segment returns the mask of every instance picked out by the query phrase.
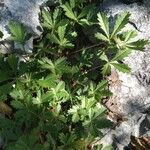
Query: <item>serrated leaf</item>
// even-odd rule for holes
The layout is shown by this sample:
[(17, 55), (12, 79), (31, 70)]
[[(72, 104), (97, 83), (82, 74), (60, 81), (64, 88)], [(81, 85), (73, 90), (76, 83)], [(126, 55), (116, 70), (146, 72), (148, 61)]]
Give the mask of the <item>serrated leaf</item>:
[(137, 36), (137, 32), (135, 31), (130, 30), (132, 31), (127, 31), (122, 33), (124, 38), (124, 42), (128, 42), (129, 41)]
[(117, 21), (116, 19), (115, 25), (113, 31), (111, 35), (111, 38), (113, 38), (116, 34), (122, 30), (129, 21), (130, 14), (128, 12), (124, 12), (126, 13), (123, 13), (117, 16)]
[(51, 29), (52, 27), (53, 29), (54, 24), (53, 26), (53, 21), (51, 16), (49, 12), (50, 11), (44, 10), (42, 12), (42, 16), (44, 20), (43, 26)]
[(126, 47), (131, 49), (134, 50), (139, 50), (143, 51), (145, 46), (146, 45), (150, 43), (148, 40), (140, 39), (142, 40), (140, 40), (133, 42), (128, 42), (126, 45)]
[(53, 13), (53, 17), (54, 23), (56, 21), (58, 16), (59, 16), (60, 10), (61, 9), (56, 8)]
[(65, 36), (66, 30), (66, 26), (59, 26), (58, 29), (58, 34), (60, 41), (64, 41), (63, 40)]
[(108, 42), (109, 40), (106, 36), (100, 33), (96, 33), (95, 36), (96, 38), (103, 41)]
[(108, 81), (106, 80), (102, 80), (97, 86), (96, 90), (100, 90), (98, 91), (105, 89), (107, 87), (108, 83)]
[(56, 44), (60, 44), (60, 42), (56, 35), (54, 34), (48, 34), (47, 37), (51, 42)]
[(43, 78), (37, 81), (39, 85), (46, 88), (47, 86), (47, 88), (50, 87), (54, 87), (56, 84), (57, 79), (58, 81), (58, 76), (57, 76), (53, 74), (51, 75), (49, 75), (45, 78)]
[(90, 10), (88, 9), (90, 9), (88, 5), (87, 7), (84, 7), (79, 15), (78, 14), (78, 19), (80, 19), (84, 17), (88, 14)]
[(76, 5), (76, 0), (70, 0), (70, 7), (73, 9)]
[(16, 70), (17, 72), (18, 66), (19, 58), (14, 55), (9, 55), (8, 59), (7, 60), (9, 65), (15, 74)]
[(72, 9), (68, 2), (66, 3), (64, 3), (66, 4), (61, 6), (65, 12), (65, 15), (69, 18), (75, 21), (79, 21), (78, 20), (76, 16), (72, 10)]
[(110, 73), (111, 69), (111, 67), (109, 63), (108, 63), (104, 65), (102, 69), (102, 74), (104, 75), (108, 75)]
[(57, 32), (58, 35), (54, 34), (55, 33), (48, 34), (47, 37), (52, 43), (58, 44), (59, 47), (63, 49), (64, 48), (72, 48), (74, 45), (65, 37), (66, 31), (66, 25), (62, 26), (59, 26)]
[(65, 83), (62, 81), (60, 81), (56, 87), (56, 90), (57, 92), (62, 90), (65, 89)]
[(100, 56), (100, 59), (104, 61), (109, 62), (107, 55), (103, 52)]
[(8, 25), (9, 29), (11, 33), (11, 40), (12, 40), (21, 44), (25, 44), (25, 42), (31, 38), (31, 34), (27, 33), (26, 29), (24, 25), (16, 22), (10, 22)]
[(109, 37), (109, 23), (108, 19), (104, 13), (98, 13), (97, 17), (98, 15), (98, 18), (99, 24), (101, 28), (107, 37), (108, 39)]
[(131, 70), (127, 65), (123, 64), (115, 63), (111, 63), (115, 68), (121, 72), (126, 73), (130, 73)]
[(112, 60), (112, 61), (116, 61), (121, 60), (126, 57), (132, 52), (131, 49), (126, 49), (124, 50), (120, 50)]

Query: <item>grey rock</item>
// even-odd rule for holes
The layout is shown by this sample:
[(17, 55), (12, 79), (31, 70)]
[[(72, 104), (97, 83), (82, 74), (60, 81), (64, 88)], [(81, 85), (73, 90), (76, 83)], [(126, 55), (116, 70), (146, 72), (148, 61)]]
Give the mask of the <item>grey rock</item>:
[[(41, 34), (43, 30), (40, 24), (39, 18), (40, 6), (46, 2), (48, 0), (7, 0), (3, 1), (1, 0), (0, 3), (0, 29), (4, 34), (4, 36), (2, 40), (6, 39), (10, 36), (7, 25), (11, 21), (15, 21), (21, 23), (23, 23), (27, 28), (33, 35), (34, 38), (39, 37)], [(32, 39), (30, 39), (29, 43), (26, 44), (26, 49), (31, 51), (32, 47), (31, 43)], [(1, 48), (4, 52), (8, 52), (4, 50), (6, 49)], [(6, 41), (5, 45), (6, 43), (6, 47), (7, 46), (7, 42)], [(9, 48), (9, 43), (8, 46)]]
[[(117, 149), (120, 150), (124, 149), (130, 142), (131, 135), (138, 137), (143, 136), (150, 136), (150, 114), (148, 111), (150, 108), (150, 51), (150, 46), (146, 46), (145, 52), (134, 51), (129, 57), (124, 60), (124, 63), (128, 64), (132, 70), (131, 74), (125, 74), (118, 71), (119, 78), (122, 82), (119, 88), (113, 87), (113, 86), (109, 89), (118, 97), (117, 101), (118, 105), (118, 111), (125, 115), (128, 120), (123, 122), (113, 130), (110, 131), (100, 142), (104, 144), (104, 145), (111, 144)], [(138, 38), (150, 39), (150, 26), (149, 28), (150, 20), (150, 1), (146, 0), (144, 1), (143, 5), (139, 5), (135, 3), (128, 5), (124, 4), (118, 0), (106, 0), (101, 8), (109, 17), (113, 17), (122, 12), (127, 11), (131, 13), (131, 21), (136, 25), (137, 29), (131, 24), (126, 26), (125, 30), (129, 30), (133, 29), (138, 31)]]

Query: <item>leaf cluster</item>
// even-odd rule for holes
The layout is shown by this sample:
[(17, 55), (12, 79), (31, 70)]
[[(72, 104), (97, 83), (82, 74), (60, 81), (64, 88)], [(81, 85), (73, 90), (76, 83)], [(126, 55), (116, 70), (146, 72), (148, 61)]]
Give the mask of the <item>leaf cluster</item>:
[[(114, 124), (106, 118), (107, 110), (102, 104), (102, 100), (112, 95), (108, 88), (108, 82), (104, 79), (110, 73), (112, 66), (120, 71), (128, 73), (131, 69), (121, 61), (130, 54), (134, 50), (143, 50), (148, 41), (135, 39), (137, 35), (135, 31), (123, 31), (124, 27), (128, 24), (130, 13), (124, 13), (118, 16), (114, 25), (110, 25), (109, 18), (103, 13), (98, 13), (97, 8), (94, 2), (83, 0), (68, 0), (67, 2), (63, 0), (59, 0), (55, 5), (46, 7), (41, 11), (40, 18), (44, 31), (41, 37), (34, 42), (34, 47), (32, 55), (17, 55), (16, 53), (0, 56), (0, 102), (8, 108), (12, 108), (12, 114), (4, 113), (5, 117), (0, 117), (0, 135), (4, 140), (3, 150), (8, 150), (63, 150), (80, 150), (91, 149), (95, 139), (103, 137), (102, 129), (111, 127)], [(11, 40), (22, 45), (20, 51), (24, 50), (24, 46), (31, 36), (31, 35), (22, 24), (11, 22), (9, 25), (11, 36)], [(113, 150), (111, 146), (104, 147), (100, 145), (93, 147), (96, 150)], [(0, 31), (0, 39), (3, 35)]]

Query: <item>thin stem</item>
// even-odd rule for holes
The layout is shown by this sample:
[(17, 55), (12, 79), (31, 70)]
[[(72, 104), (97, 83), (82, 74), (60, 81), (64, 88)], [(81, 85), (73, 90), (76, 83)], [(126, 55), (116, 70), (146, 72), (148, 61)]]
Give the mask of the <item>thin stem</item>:
[(75, 54), (84, 50), (86, 50), (100, 46), (104, 45), (106, 43), (99, 43), (101, 44), (97, 44), (84, 48), (83, 48), (69, 54), (71, 55)]

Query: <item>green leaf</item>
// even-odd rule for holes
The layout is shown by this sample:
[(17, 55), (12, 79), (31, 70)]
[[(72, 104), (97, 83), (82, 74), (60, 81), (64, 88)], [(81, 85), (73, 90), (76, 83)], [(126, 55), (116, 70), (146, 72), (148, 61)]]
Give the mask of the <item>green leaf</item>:
[(72, 9), (68, 2), (66, 2), (65, 5), (63, 5), (61, 6), (65, 12), (65, 15), (69, 18), (73, 20), (78, 22), (77, 16), (76, 16), (72, 10)]
[(108, 19), (104, 13), (98, 13), (97, 17), (98, 15), (98, 18), (99, 24), (101, 28), (107, 37), (108, 39), (109, 37), (109, 23)]
[(12, 106), (16, 109), (24, 109), (25, 108), (23, 104), (22, 102), (21, 104), (21, 102), (17, 100), (13, 100), (11, 103)]
[(82, 19), (82, 18), (87, 16), (88, 13), (90, 13), (90, 9), (92, 9), (88, 6), (87, 6), (83, 8), (81, 12), (78, 16), (78, 19)]
[(65, 37), (66, 30), (66, 26), (59, 26), (58, 29), (58, 34), (60, 41), (64, 41), (63, 40)]
[(96, 33), (95, 36), (96, 38), (102, 41), (108, 42), (109, 40), (106, 36), (100, 33)]
[(111, 69), (111, 67), (109, 63), (108, 63), (104, 65), (102, 69), (102, 74), (104, 75), (108, 75), (110, 73)]
[(60, 46), (60, 41), (56, 35), (54, 34), (48, 34), (47, 37), (52, 43), (59, 44)]
[(100, 129), (108, 128), (112, 127), (113, 123), (109, 120), (105, 118), (98, 118), (96, 122), (96, 127)]
[(100, 56), (100, 59), (104, 61), (109, 62), (107, 55), (103, 52)]
[(47, 88), (50, 87), (50, 88), (55, 86), (56, 84), (57, 79), (58, 81), (58, 76), (57, 76), (53, 74), (51, 75), (49, 75), (45, 78), (43, 78), (37, 81), (39, 85), (46, 88), (47, 86)]
[(108, 85), (108, 81), (107, 80), (103, 80), (97, 85), (96, 90), (102, 91), (101, 90), (105, 89)]
[(7, 72), (3, 72), (3, 70), (0, 70), (0, 82), (6, 81), (10, 79), (11, 78), (9, 74)]
[(122, 30), (129, 21), (130, 14), (128, 12), (124, 12), (126, 13), (123, 13), (117, 16), (117, 21), (116, 19), (115, 25), (113, 31), (111, 35), (111, 38), (113, 38), (116, 34)]
[(69, 95), (67, 91), (65, 89), (65, 83), (62, 81), (60, 81), (56, 87), (52, 88), (51, 89), (51, 95), (54, 100), (57, 101), (65, 102), (69, 97)]
[(10, 66), (14, 73), (16, 73), (17, 69), (18, 71), (18, 66), (19, 58), (14, 55), (9, 55), (8, 60), (7, 58), (8, 62), (9, 66)]
[(143, 51), (145, 46), (146, 45), (150, 43), (149, 40), (146, 40), (142, 39), (140, 40), (131, 42), (130, 40), (126, 45), (126, 47), (131, 49), (134, 50), (139, 50)]
[(26, 28), (22, 25), (24, 24), (20, 24), (16, 22), (10, 22), (8, 26), (10, 30), (11, 34), (11, 40), (12, 40), (21, 44), (25, 44), (25, 42), (31, 38), (31, 34), (27, 33)]
[(124, 42), (128, 42), (129, 41), (137, 36), (137, 32), (135, 31), (130, 30), (132, 31), (127, 31), (122, 33), (124, 38)]
[(8, 95), (11, 91), (12, 89), (12, 84), (11, 83), (7, 83), (7, 84), (0, 86), (0, 101), (5, 101), (5, 100), (7, 96), (7, 93)]
[(47, 38), (53, 43), (58, 44), (60, 48), (72, 48), (74, 45), (65, 37), (66, 31), (66, 25), (62, 26), (59, 26), (57, 32), (58, 35), (57, 35), (53, 33), (47, 35)]
[(4, 36), (2, 32), (0, 30), (0, 38), (2, 38)]
[(50, 12), (44, 9), (42, 12), (42, 16), (44, 20), (43, 26), (49, 28), (50, 29), (54, 28), (54, 23), (51, 16)]
[(132, 51), (130, 49), (126, 49), (124, 50), (120, 50), (112, 60), (112, 61), (116, 61), (121, 60), (129, 55)]
[(79, 114), (78, 113), (74, 113), (72, 116), (72, 121), (76, 123), (77, 122), (80, 120)]
[(42, 22), (43, 27), (44, 27), (52, 31), (52, 32), (56, 31), (59, 26), (62, 26), (68, 24), (67, 21), (68, 23), (67, 19), (62, 19), (61, 16), (61, 12), (59, 8), (55, 8), (57, 9), (54, 9), (53, 14), (51, 9), (50, 11), (45, 9), (42, 10), (43, 24)]
[(111, 63), (115, 68), (124, 73), (130, 73), (131, 69), (126, 65), (124, 64), (115, 63)]
[(19, 89), (14, 89), (10, 94), (11, 97), (16, 100), (23, 100), (24, 98), (24, 93), (21, 89), (17, 90)]

